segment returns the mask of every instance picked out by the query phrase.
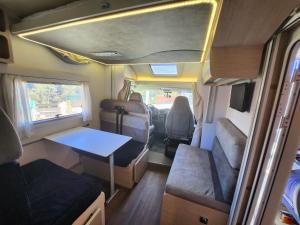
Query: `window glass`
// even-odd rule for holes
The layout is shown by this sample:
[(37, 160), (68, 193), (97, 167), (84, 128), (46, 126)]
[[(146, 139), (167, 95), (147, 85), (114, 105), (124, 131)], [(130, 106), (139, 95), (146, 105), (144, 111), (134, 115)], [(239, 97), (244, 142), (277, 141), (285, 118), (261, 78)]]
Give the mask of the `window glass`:
[(82, 111), (81, 85), (56, 84), (42, 83), (34, 83), (28, 82), (26, 87), (28, 92), (30, 109), (32, 118), (33, 121), (37, 121), (55, 118), (62, 116), (74, 115), (82, 112)]
[(177, 75), (177, 65), (175, 64), (152, 64), (150, 65), (152, 70), (153, 75), (165, 75), (163, 76), (172, 75)]
[(137, 92), (141, 93), (144, 103), (148, 105), (152, 105), (157, 108), (160, 109), (170, 109), (172, 106), (174, 101), (177, 96), (186, 96), (188, 99), (191, 107), (191, 111), (193, 109), (192, 104), (192, 90), (187, 88), (172, 88), (156, 87), (144, 85), (137, 85), (134, 87), (134, 91)]

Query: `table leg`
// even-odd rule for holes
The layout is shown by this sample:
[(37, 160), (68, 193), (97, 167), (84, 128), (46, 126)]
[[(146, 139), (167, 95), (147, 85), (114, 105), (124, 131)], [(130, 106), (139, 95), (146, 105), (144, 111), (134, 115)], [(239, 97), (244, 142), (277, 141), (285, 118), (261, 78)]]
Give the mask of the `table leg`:
[(114, 156), (112, 153), (109, 157), (110, 174), (110, 184), (111, 198), (114, 195), (115, 191), (114, 173)]

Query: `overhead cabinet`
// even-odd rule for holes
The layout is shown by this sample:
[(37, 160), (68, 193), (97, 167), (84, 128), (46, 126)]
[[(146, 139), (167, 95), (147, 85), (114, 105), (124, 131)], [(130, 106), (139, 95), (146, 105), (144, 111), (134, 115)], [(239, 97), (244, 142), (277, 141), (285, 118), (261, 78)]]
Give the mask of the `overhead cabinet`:
[(262, 58), (263, 46), (253, 46), (249, 47), (212, 47), (210, 55), (210, 60), (205, 64), (204, 75), (204, 83), (210, 83), (222, 80), (223, 79), (255, 79), (259, 75), (259, 71)]

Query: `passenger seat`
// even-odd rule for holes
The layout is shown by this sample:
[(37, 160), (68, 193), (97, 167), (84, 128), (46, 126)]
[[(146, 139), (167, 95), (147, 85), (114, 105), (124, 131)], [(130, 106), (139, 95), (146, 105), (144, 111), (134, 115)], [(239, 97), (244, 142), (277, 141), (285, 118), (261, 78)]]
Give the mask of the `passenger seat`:
[(154, 131), (155, 127), (153, 124), (152, 119), (152, 112), (149, 106), (144, 103), (143, 100), (142, 96), (141, 94), (137, 92), (134, 92), (130, 95), (129, 100), (129, 101), (142, 103), (144, 106), (149, 115), (149, 117), (150, 125), (149, 130), (150, 140), (152, 136)]

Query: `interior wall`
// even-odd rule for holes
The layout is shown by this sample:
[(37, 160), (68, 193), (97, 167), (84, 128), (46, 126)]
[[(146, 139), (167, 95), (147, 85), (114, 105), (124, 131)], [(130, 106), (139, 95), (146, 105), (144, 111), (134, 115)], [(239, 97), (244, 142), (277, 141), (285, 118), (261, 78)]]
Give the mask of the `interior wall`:
[[(256, 104), (258, 100), (261, 81), (261, 79), (256, 79), (255, 82), (255, 88), (253, 94), (250, 111), (248, 112), (240, 112), (234, 109), (229, 107), (230, 101), (230, 93), (227, 100), (227, 106), (226, 117), (241, 130), (244, 134), (248, 136), (249, 135), (252, 124), (253, 117), (255, 113), (256, 108)], [(231, 88), (230, 91), (231, 93)]]
[[(85, 65), (73, 65), (65, 63), (55, 56), (45, 47), (29, 42), (23, 40), (12, 35), (12, 44), (14, 63), (10, 64), (0, 64), (0, 73), (14, 74), (16, 75), (49, 78), (83, 81), (89, 81), (92, 104), (92, 112), (93, 114), (90, 126), (94, 128), (100, 128), (99, 111), (99, 102), (103, 99), (109, 97), (105, 88), (107, 83), (110, 82), (110, 78), (107, 73), (105, 66), (97, 63), (92, 63)], [(82, 125), (81, 118), (75, 118), (77, 117), (64, 120), (65, 121), (60, 120), (45, 124), (35, 125), (34, 129), (36, 134), (30, 139), (35, 143), (24, 146), (24, 152), (20, 162), (23, 164), (38, 158), (47, 158), (60, 165), (70, 168), (72, 165), (77, 164), (79, 159), (77, 154), (62, 146), (41, 140), (42, 137), (51, 133), (77, 126)], [(24, 143), (29, 142), (26, 139)]]

